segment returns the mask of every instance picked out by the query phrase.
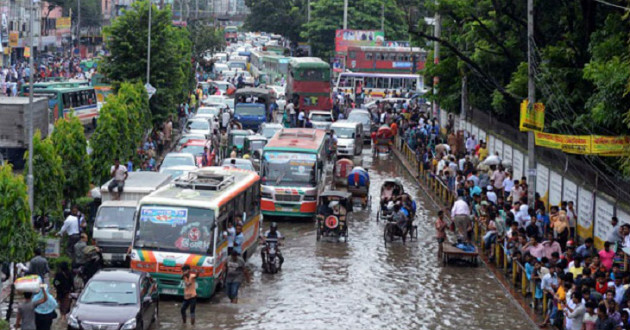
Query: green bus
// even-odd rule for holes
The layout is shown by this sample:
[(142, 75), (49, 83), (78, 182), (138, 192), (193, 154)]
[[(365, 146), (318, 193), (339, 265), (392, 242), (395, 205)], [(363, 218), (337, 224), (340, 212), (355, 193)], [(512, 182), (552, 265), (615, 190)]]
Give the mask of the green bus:
[[(96, 93), (94, 87), (83, 85), (82, 81), (74, 82), (52, 82), (38, 83), (34, 84), (33, 93), (33, 97), (47, 97), (48, 99), (52, 124), (59, 118), (66, 117), (72, 112), (81, 122), (84, 126), (91, 125), (95, 126), (99, 111)], [(31, 90), (29, 85), (23, 85), (19, 94), (23, 96), (28, 96)]]

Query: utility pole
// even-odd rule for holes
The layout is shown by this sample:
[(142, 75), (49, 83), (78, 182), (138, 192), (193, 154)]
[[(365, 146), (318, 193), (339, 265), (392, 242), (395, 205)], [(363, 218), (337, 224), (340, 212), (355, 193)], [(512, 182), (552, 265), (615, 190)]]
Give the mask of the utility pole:
[(198, 0), (195, 0), (195, 16), (196, 20), (198, 18), (199, 8), (199, 4)]
[(344, 4), (343, 21), (343, 28), (344, 30), (347, 29), (347, 24), (348, 6), (348, 0), (344, 0)]
[(381, 8), (381, 30), (384, 34), (384, 30), (385, 14), (385, 0), (383, 0)]
[[(534, 30), (534, 0), (527, 0), (527, 25), (528, 47), (528, 107), (527, 111), (533, 112), (536, 100), (535, 89), (535, 80), (533, 52)], [(536, 181), (537, 175), (536, 170), (535, 147), (535, 139), (534, 132), (530, 130), (528, 133), (528, 185), (528, 202), (530, 209), (534, 209), (535, 201)]]
[(307, 0), (307, 22), (310, 22), (311, 18), (311, 10), (310, 6), (311, 4), (311, 0)]
[(33, 47), (34, 43), (33, 41), (34, 25), (35, 5), (32, 1), (30, 4), (29, 27), (29, 45), (30, 49), (29, 64), (29, 68), (30, 72), (29, 77), (29, 95), (28, 118), (28, 142), (28, 168), (27, 181), (29, 201), (29, 206), (31, 213), (31, 223), (33, 222), (34, 206), (34, 194), (33, 157), (33, 78), (34, 74), (33, 63), (34, 49)]
[(152, 7), (152, 3), (153, 2), (149, 1), (149, 9), (148, 30), (148, 38), (147, 45), (148, 45), (147, 52), (147, 58), (146, 77), (146, 84), (150, 84), (150, 71), (151, 49), (151, 35)]
[(78, 17), (77, 26), (77, 39), (78, 41), (77, 46), (79, 49), (79, 55), (80, 53), (81, 33), (81, 0), (78, 0), (77, 7), (77, 13)]
[[(436, 9), (434, 20), (434, 35), (438, 40), (441, 36), (441, 18), (438, 10)], [(438, 41), (434, 41), (434, 64), (437, 65), (439, 64), (440, 48), (440, 44)], [(433, 76), (433, 93), (435, 97), (438, 93), (439, 76)], [(438, 123), (440, 120), (439, 111), (439, 107), (437, 101), (433, 100), (433, 116), (437, 117)], [(439, 0), (435, 0), (436, 6)], [(440, 123), (439, 122), (440, 126), (444, 123)]]

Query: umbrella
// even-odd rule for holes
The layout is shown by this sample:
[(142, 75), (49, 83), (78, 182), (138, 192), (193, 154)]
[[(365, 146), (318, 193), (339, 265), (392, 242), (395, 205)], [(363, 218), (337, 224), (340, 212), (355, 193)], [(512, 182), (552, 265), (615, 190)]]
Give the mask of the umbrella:
[(501, 161), (499, 157), (495, 155), (490, 155), (492, 156), (488, 156), (483, 162), (483, 164), (488, 165), (496, 165), (500, 164)]

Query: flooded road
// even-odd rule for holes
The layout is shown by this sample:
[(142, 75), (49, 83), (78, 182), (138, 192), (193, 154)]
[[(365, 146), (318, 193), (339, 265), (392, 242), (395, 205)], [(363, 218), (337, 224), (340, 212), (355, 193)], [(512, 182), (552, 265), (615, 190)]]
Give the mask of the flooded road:
[[(209, 301), (197, 303), (197, 329), (301, 329), (305, 330), (334, 329), (463, 329), (532, 329), (533, 325), (504, 292), (484, 266), (475, 268), (455, 266), (442, 267), (437, 257), (437, 246), (433, 225), (436, 211), (401, 165), (395, 160), (372, 160), (369, 149), (364, 149), (363, 166), (370, 169), (371, 180), (372, 210), (355, 211), (350, 222), (348, 242), (316, 241), (315, 223), (308, 222), (279, 221), (279, 229), (286, 237), (283, 253), (285, 260), (282, 271), (273, 275), (261, 273), (261, 258), (257, 255), (249, 259), (248, 264), (254, 275), (251, 283), (242, 285), (238, 305), (231, 304), (223, 291)], [(400, 241), (385, 246), (383, 240), (383, 223), (375, 221), (381, 180), (398, 176), (418, 202), (418, 240), (403, 245)], [(172, 329), (193, 328), (181, 325), (179, 310), (181, 301), (177, 298), (166, 298), (160, 301), (159, 323), (153, 329)]]

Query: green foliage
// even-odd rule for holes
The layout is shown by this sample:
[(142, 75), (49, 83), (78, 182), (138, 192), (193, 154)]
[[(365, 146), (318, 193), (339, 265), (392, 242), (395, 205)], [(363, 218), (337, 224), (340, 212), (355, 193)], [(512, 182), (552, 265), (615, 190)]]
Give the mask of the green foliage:
[(63, 187), (63, 196), (71, 200), (84, 196), (89, 191), (90, 175), (91, 172), (89, 160), (87, 153), (87, 143), (84, 132), (84, 128), (78, 118), (73, 115), (66, 119), (62, 118), (58, 119), (55, 124), (55, 129), (50, 137), (56, 153), (61, 159), (65, 180)]
[[(320, 0), (311, 4), (312, 9), (311, 14), (311, 21), (304, 24), (300, 36), (305, 40), (309, 40), (315, 55), (321, 57), (326, 60), (330, 58), (334, 55), (334, 48), (335, 30), (343, 28), (343, 0)], [(353, 1), (349, 2), (348, 11), (348, 28), (353, 29), (380, 30), (381, 22), (381, 5), (384, 0), (366, 0), (362, 1)], [(388, 40), (408, 40), (407, 27), (407, 23), (405, 19), (405, 14), (394, 0), (385, 0), (385, 38)]]
[(116, 97), (120, 102), (127, 107), (129, 123), (128, 124), (133, 145), (139, 145), (142, 141), (143, 133), (151, 128), (151, 113), (149, 108), (148, 95), (141, 82), (133, 83), (123, 82), (118, 90)]
[(0, 330), (10, 330), (10, 326), (9, 322), (4, 319), (0, 319)]
[(115, 102), (109, 102), (116, 97), (111, 95), (106, 103), (101, 110), (98, 125), (91, 139), (91, 143), (93, 146), (93, 151), (91, 155), (92, 171), (93, 180), (96, 185), (100, 185), (106, 182), (110, 177), (109, 168), (113, 163), (113, 159), (117, 157), (124, 159), (123, 146), (119, 141), (120, 135), (116, 129), (117, 125), (113, 112), (113, 107)]
[(31, 214), (29, 210), (27, 188), (23, 176), (13, 174), (11, 165), (5, 165), (0, 167), (0, 260), (22, 262), (30, 259), (37, 242), (37, 236), (31, 225)]
[(187, 27), (192, 45), (192, 56), (196, 59), (200, 59), (206, 51), (210, 50), (211, 51), (223, 49), (226, 43), (225, 40), (223, 30), (219, 29), (216, 29), (202, 21), (192, 21)]
[[(153, 121), (158, 122), (163, 120), (176, 109), (176, 105), (186, 96), (193, 79), (191, 60), (191, 54), (192, 44), (190, 40), (188, 30), (172, 26), (171, 6), (159, 9), (153, 5), (152, 10), (150, 83), (158, 90), (150, 101), (150, 105)], [(117, 88), (122, 82), (142, 80), (146, 84), (148, 21), (148, 12), (149, 6), (147, 1), (139, 1), (133, 3), (132, 7), (113, 21), (112, 25), (104, 28), (104, 34), (106, 38), (110, 55), (104, 58), (102, 68), (104, 72)]]
[[(41, 139), (41, 133), (38, 129), (33, 137), (33, 169), (34, 179), (33, 183), (34, 191), (34, 205), (35, 215), (48, 215), (55, 219), (61, 219), (63, 216), (62, 206), (63, 195), (62, 191), (65, 180), (61, 157), (58, 156), (50, 138)], [(25, 168), (25, 172), (28, 172), (28, 162)], [(24, 156), (26, 160), (28, 156), (28, 150)]]
[(300, 39), (299, 32), (302, 26), (306, 21), (307, 12), (306, 9), (306, 0), (246, 0), (245, 3), (250, 9), (250, 13), (245, 20), (244, 28), (250, 31), (264, 31), (283, 35), (293, 41), (297, 41)]
[(48, 258), (49, 268), (51, 269), (51, 273), (55, 273), (59, 269), (59, 265), (63, 262), (67, 262), (70, 267), (72, 264), (72, 259), (64, 254), (61, 254), (59, 257), (55, 258)]

